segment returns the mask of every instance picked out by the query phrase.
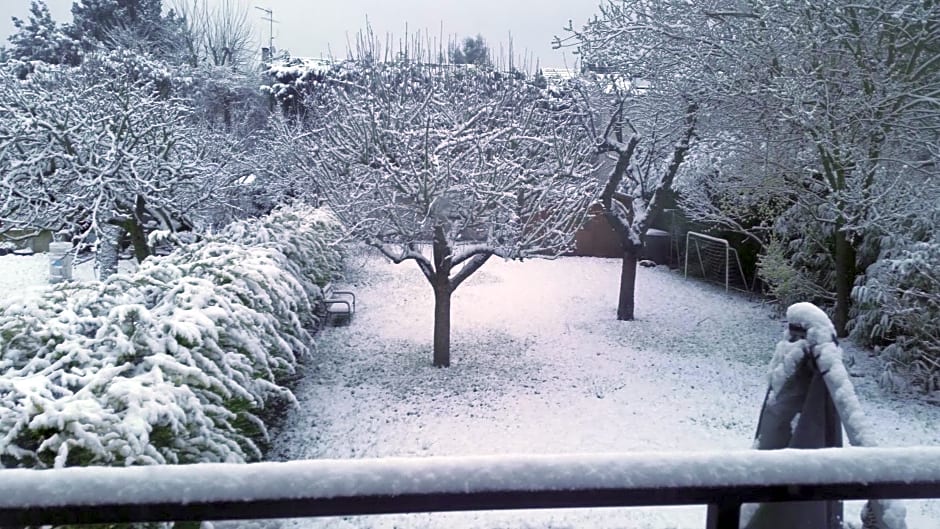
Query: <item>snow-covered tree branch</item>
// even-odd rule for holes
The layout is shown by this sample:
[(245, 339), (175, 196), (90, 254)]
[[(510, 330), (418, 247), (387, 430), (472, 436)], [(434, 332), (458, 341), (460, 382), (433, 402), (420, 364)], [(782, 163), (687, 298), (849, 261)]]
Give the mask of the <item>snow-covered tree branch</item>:
[(617, 319), (633, 320), (636, 268), (646, 233), (663, 209), (666, 196), (672, 193), (675, 180), (698, 135), (703, 107), (707, 102), (696, 87), (697, 72), (685, 60), (690, 51), (676, 44), (671, 27), (681, 28), (685, 21), (684, 9), (670, 3), (639, 1), (607, 2), (601, 5), (599, 14), (581, 29), (570, 28), (572, 43), (577, 45), (581, 60), (597, 74), (598, 85), (592, 98), (598, 118), (607, 123), (602, 127), (596, 125), (598, 149), (606, 158), (607, 181), (600, 202), (604, 215), (620, 240), (623, 256)]
[[(452, 291), (492, 256), (514, 259), (557, 255), (567, 249), (596, 194), (591, 161), (593, 146), (585, 126), (586, 106), (577, 91), (568, 89), (541, 90), (520, 75), (500, 73), (488, 68), (427, 65), (414, 62), (380, 63), (362, 61), (352, 83), (333, 83), (330, 104), (306, 110), (312, 132), (284, 140), (296, 145), (297, 158), (310, 175), (312, 184), (354, 236), (378, 248), (394, 262), (415, 261), (434, 288), (436, 303), (434, 365), (449, 365), (449, 308)], [(422, 253), (419, 247), (431, 243), (431, 257)]]
[[(685, 205), (701, 220), (717, 221), (769, 244), (773, 226), (795, 268), (813, 269), (815, 285), (833, 294), (833, 319), (840, 336), (848, 331), (851, 286), (877, 253), (871, 229), (880, 222), (879, 232), (891, 222), (882, 205), (900, 177), (929, 182), (927, 160), (934, 160), (940, 101), (940, 61), (934, 52), (940, 45), (940, 7), (932, 3), (830, 0), (808, 4), (714, 0), (702, 2), (635, 0), (608, 0), (601, 5), (600, 14), (581, 30), (572, 29), (571, 40), (577, 43), (584, 62), (597, 71), (619, 73), (647, 96), (668, 105), (680, 93), (699, 106), (699, 151), (711, 150), (713, 165), (696, 167), (696, 185), (719, 178), (709, 192), (685, 195)], [(746, 204), (758, 195), (768, 198), (767, 219), (744, 219), (758, 209)], [(738, 193), (742, 190), (763, 188), (761, 193)], [(719, 189), (740, 197), (717, 195)], [(779, 193), (769, 196), (766, 184)]]
[[(21, 81), (8, 71), (0, 72), (0, 155), (0, 219), (3, 228), (38, 227), (56, 230), (59, 236), (85, 242), (94, 233), (103, 249), (114, 248), (124, 233), (128, 234), (138, 260), (150, 254), (146, 234), (153, 229), (173, 230), (190, 225), (210, 206), (224, 184), (220, 162), (209, 157), (200, 133), (188, 120), (189, 109), (183, 102), (161, 96), (152, 83), (121, 71), (122, 65), (111, 55), (98, 58), (87, 58), (81, 68), (46, 68)], [(102, 250), (99, 254), (100, 273), (105, 276), (114, 271), (116, 253)]]

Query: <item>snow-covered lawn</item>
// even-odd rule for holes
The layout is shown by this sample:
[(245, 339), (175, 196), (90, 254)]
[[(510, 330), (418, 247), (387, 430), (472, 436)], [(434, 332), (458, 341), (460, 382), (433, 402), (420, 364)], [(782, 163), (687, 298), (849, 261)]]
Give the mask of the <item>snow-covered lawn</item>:
[[(431, 368), (432, 292), (417, 268), (359, 256), (350, 279), (358, 294), (358, 311), (350, 327), (329, 328), (318, 336), (318, 353), (295, 392), (302, 406), (290, 415), (276, 436), (272, 460), (396, 456), (740, 449), (750, 447), (766, 386), (765, 370), (784, 326), (770, 308), (710, 285), (689, 281), (663, 267), (639, 270), (636, 322), (614, 321), (620, 262), (607, 259), (567, 258), (551, 261), (505, 262), (493, 259), (456, 291), (453, 304), (451, 369)], [(605, 527), (704, 528), (704, 506), (674, 508), (616, 509), (429, 514), (299, 520), (293, 523), (307, 527)], [(850, 370), (880, 445), (940, 445), (939, 408), (883, 392), (876, 382), (879, 368), (865, 351), (854, 351), (858, 363)], [(910, 529), (933, 529), (940, 526), (939, 502), (907, 502)], [(860, 504), (847, 505), (847, 520), (856, 520)]]
[[(273, 460), (324, 458), (521, 453), (547, 454), (669, 450), (716, 450), (749, 448), (766, 386), (765, 370), (784, 325), (769, 307), (709, 285), (686, 280), (665, 268), (639, 269), (636, 322), (614, 321), (620, 262), (616, 260), (580, 258), (507, 262), (493, 259), (456, 291), (453, 302), (452, 368), (431, 368), (432, 291), (415, 266), (394, 265), (367, 255), (352, 258), (349, 280), (358, 293), (357, 313), (350, 326), (325, 329), (318, 337), (318, 351), (295, 390), (300, 404), (274, 432)], [(705, 508), (700, 506), (672, 508), (614, 509), (428, 514), (296, 520), (289, 523), (305, 527), (439, 527), (443, 528), (558, 527), (703, 528)], [(876, 383), (880, 367), (866, 351), (853, 351), (857, 361), (850, 371), (878, 442), (883, 446), (940, 445), (940, 408), (900, 395), (886, 393)], [(46, 289), (48, 262), (46, 255), (0, 257), (0, 298)], [(907, 502), (909, 529), (933, 529), (940, 526), (940, 501)], [(89, 262), (77, 269), (76, 278), (93, 279)], [(858, 502), (847, 506), (847, 520), (857, 520)]]

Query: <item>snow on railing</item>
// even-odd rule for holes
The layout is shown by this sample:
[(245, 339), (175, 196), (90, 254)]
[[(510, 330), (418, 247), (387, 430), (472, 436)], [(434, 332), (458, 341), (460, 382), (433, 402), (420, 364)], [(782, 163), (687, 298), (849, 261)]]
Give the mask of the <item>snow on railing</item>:
[(211, 520), (471, 510), (717, 504), (710, 528), (737, 528), (741, 503), (810, 500), (885, 498), (940, 498), (940, 447), (850, 448), (835, 449), (664, 453), (660, 452), (572, 455), (522, 455), (293, 461), (246, 464), (209, 464), (127, 467), (78, 467), (47, 470), (15, 469), (0, 470), (0, 526), (114, 522)]

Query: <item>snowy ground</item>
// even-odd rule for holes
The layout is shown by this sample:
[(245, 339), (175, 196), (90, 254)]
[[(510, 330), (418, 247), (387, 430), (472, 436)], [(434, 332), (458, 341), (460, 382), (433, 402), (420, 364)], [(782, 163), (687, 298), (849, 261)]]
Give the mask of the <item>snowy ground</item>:
[[(518, 263), (493, 259), (456, 291), (453, 304), (452, 368), (439, 370), (430, 366), (432, 299), (430, 288), (414, 264), (394, 265), (366, 256), (354, 258), (350, 280), (358, 294), (357, 313), (350, 327), (329, 328), (318, 336), (318, 352), (295, 391), (301, 404), (275, 432), (274, 459), (526, 453), (565, 453), (749, 448), (766, 385), (764, 371), (783, 326), (769, 308), (709, 285), (687, 281), (664, 268), (639, 270), (638, 322), (614, 321), (619, 265), (617, 260), (578, 258)], [(672, 508), (616, 509), (429, 514), (296, 520), (287, 525), (305, 527), (559, 528), (563, 527), (704, 528), (704, 506)], [(881, 445), (940, 445), (940, 408), (904, 396), (885, 393), (876, 383), (879, 367), (865, 351), (855, 351), (854, 381)], [(44, 289), (48, 274), (47, 256), (0, 256), (0, 298)], [(907, 502), (910, 529), (933, 529), (940, 526), (940, 502)], [(76, 278), (94, 278), (89, 262), (77, 267)], [(848, 505), (847, 519), (857, 519), (858, 504)]]
[[(48, 254), (43, 253), (28, 255), (9, 255), (0, 256), (0, 299), (7, 296), (28, 295), (42, 291), (48, 287), (50, 260)], [(95, 280), (96, 276), (93, 260), (85, 259), (73, 266), (73, 279), (85, 281)], [(133, 269), (135, 265), (135, 261), (121, 260), (119, 264), (119, 270), (126, 271)]]
[[(662, 267), (639, 270), (638, 322), (614, 321), (620, 262), (606, 259), (566, 258), (554, 261), (505, 262), (493, 259), (456, 291), (453, 303), (452, 368), (431, 368), (432, 292), (416, 267), (360, 258), (350, 279), (358, 294), (357, 314), (351, 326), (327, 329), (318, 338), (319, 353), (296, 392), (301, 405), (276, 435), (275, 459), (335, 458), (516, 453), (564, 453), (667, 450), (712, 450), (749, 448), (766, 386), (765, 369), (783, 325), (769, 308), (711, 286), (685, 280)], [(704, 506), (674, 508), (612, 509), (395, 515), (291, 521), (299, 527), (438, 527), (443, 528), (558, 527), (704, 528)], [(876, 383), (878, 367), (865, 351), (856, 351), (855, 386), (875, 426), (879, 443), (890, 446), (940, 444), (939, 408), (883, 392)], [(940, 502), (907, 502), (910, 529), (933, 529), (940, 526)], [(858, 503), (847, 506), (847, 519), (857, 519)]]

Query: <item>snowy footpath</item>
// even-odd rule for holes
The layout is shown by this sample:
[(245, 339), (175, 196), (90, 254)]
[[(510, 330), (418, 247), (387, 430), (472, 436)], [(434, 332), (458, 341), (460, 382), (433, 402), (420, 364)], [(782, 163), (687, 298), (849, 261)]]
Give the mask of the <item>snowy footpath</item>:
[[(784, 325), (770, 308), (710, 285), (689, 281), (663, 267), (639, 270), (636, 322), (615, 321), (620, 262), (612, 259), (569, 258), (508, 263), (494, 258), (454, 293), (452, 328), (452, 368), (431, 368), (433, 297), (429, 286), (414, 264), (393, 265), (371, 257), (354, 258), (350, 282), (358, 293), (357, 313), (350, 326), (327, 329), (318, 336), (318, 352), (295, 391), (300, 404), (272, 434), (275, 440), (272, 460), (520, 453), (548, 454), (672, 450), (749, 449), (766, 386), (766, 369)], [(565, 528), (569, 527), (704, 528), (705, 506), (664, 508), (553, 510), (396, 515), (292, 520), (283, 525), (303, 527)], [(885, 446), (940, 445), (940, 408), (882, 390), (876, 383), (880, 367), (865, 351), (854, 351), (857, 362), (850, 372), (879, 444)], [(909, 529), (940, 528), (940, 501), (908, 501)], [(846, 505), (846, 521), (858, 520), (859, 502)]]

